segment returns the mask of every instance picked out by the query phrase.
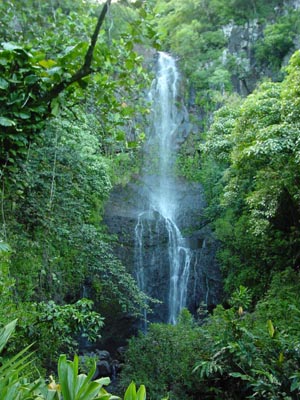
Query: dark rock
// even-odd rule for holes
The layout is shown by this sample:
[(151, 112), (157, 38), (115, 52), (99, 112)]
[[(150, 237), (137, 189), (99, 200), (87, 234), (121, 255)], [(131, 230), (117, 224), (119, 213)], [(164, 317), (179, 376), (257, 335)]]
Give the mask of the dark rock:
[(117, 374), (121, 371), (122, 365), (119, 361), (120, 360), (112, 360), (111, 364), (112, 376), (115, 378)]
[[(218, 304), (220, 300), (222, 287), (221, 278), (216, 258), (217, 244), (202, 214), (205, 206), (205, 201), (202, 187), (198, 184), (186, 182), (182, 179), (178, 179), (176, 185), (177, 191), (173, 196), (177, 196), (180, 209), (178, 213), (177, 224), (193, 252), (192, 267), (188, 284), (187, 305), (191, 312), (195, 313), (200, 303), (204, 302), (209, 306)], [(166, 322), (168, 310), (169, 269), (168, 258), (168, 231), (157, 213), (151, 212), (145, 216), (143, 235), (144, 248), (143, 256), (147, 271), (145, 275), (147, 294), (158, 299), (162, 302), (154, 305), (153, 314), (148, 316), (150, 321), (159, 322)], [(147, 199), (139, 185), (131, 183), (124, 187), (117, 187), (112, 191), (111, 196), (106, 208), (104, 220), (108, 227), (110, 232), (118, 236), (118, 245), (115, 251), (118, 256), (131, 273), (136, 274), (133, 268), (135, 255), (135, 228), (137, 224), (139, 214), (147, 207)], [(147, 184), (152, 184), (150, 178)]]
[(111, 366), (109, 362), (104, 360), (103, 360), (96, 362), (98, 377), (110, 377), (111, 375), (112, 369), (111, 371)]
[(108, 351), (104, 350), (98, 350), (97, 348), (96, 352), (97, 356), (98, 356), (99, 360), (104, 360), (109, 361), (111, 358), (110, 353)]
[(125, 353), (127, 348), (125, 346), (121, 346), (117, 348), (116, 353), (117, 359), (121, 362), (123, 362), (125, 358)]

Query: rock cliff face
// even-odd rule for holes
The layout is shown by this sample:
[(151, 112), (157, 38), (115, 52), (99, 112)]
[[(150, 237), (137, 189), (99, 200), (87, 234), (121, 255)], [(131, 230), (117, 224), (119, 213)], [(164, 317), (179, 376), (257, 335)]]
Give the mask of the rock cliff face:
[[(280, 79), (280, 72), (268, 65), (259, 65), (255, 56), (255, 46), (259, 40), (264, 38), (264, 31), (266, 27), (266, 22), (262, 23), (260, 19), (253, 19), (242, 25), (238, 25), (232, 22), (222, 28), (224, 35), (227, 40), (227, 45), (223, 52), (222, 61), (224, 66), (231, 56), (235, 61), (236, 65), (232, 74), (232, 83), (234, 91), (245, 97), (254, 90), (258, 81), (263, 77), (268, 77), (275, 80)], [(300, 0), (286, 0), (281, 7), (274, 7), (274, 13), (273, 20), (268, 21), (268, 26), (279, 21), (279, 18), (287, 14), (289, 9), (296, 10), (300, 10)], [(286, 48), (286, 54), (282, 60), (282, 66), (286, 65), (291, 55), (299, 46), (299, 35), (293, 36), (293, 45), (290, 49)]]
[(230, 56), (235, 58), (239, 73), (238, 73), (232, 75), (232, 82), (235, 92), (245, 96), (252, 92), (260, 76), (261, 72), (257, 67), (253, 49), (255, 42), (262, 37), (263, 29), (264, 27), (260, 24), (258, 20), (253, 20), (243, 25), (235, 25), (233, 22), (223, 27), (223, 32), (228, 42), (227, 48), (223, 50), (222, 63), (226, 64), (228, 57)]

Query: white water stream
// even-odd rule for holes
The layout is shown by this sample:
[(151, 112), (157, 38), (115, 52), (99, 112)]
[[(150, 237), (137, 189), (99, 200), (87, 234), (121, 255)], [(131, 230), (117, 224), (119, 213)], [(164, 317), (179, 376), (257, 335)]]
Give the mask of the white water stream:
[[(150, 96), (152, 104), (152, 123), (146, 147), (144, 165), (144, 190), (148, 199), (147, 209), (140, 213), (135, 230), (135, 267), (138, 284), (140, 288), (147, 293), (147, 287), (149, 280), (157, 278), (149, 276), (147, 269), (152, 265), (161, 264), (160, 255), (153, 249), (152, 254), (145, 259), (144, 253), (145, 249), (151, 247), (152, 236), (159, 235), (159, 230), (164, 226), (164, 235), (167, 239), (167, 254), (169, 270), (169, 285), (166, 298), (168, 310), (167, 323), (176, 324), (177, 318), (181, 309), (186, 306), (187, 292), (192, 252), (186, 245), (185, 241), (176, 223), (177, 218), (180, 212), (180, 205), (177, 197), (176, 182), (174, 175), (174, 165), (176, 154), (176, 136), (178, 128), (177, 117), (178, 110), (176, 105), (178, 81), (179, 76), (174, 59), (166, 53), (159, 53), (157, 75), (152, 85)], [(145, 322), (147, 317), (145, 312)], [(155, 281), (150, 284), (155, 284)]]

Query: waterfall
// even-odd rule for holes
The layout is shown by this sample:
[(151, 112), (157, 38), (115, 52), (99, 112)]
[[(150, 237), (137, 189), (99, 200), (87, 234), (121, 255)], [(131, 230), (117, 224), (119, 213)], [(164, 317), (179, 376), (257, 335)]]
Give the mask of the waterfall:
[[(174, 166), (176, 155), (178, 138), (177, 136), (179, 124), (178, 117), (179, 112), (176, 104), (179, 76), (174, 59), (167, 53), (159, 52), (157, 74), (153, 82), (149, 96), (152, 104), (151, 125), (144, 153), (143, 188), (148, 203), (144, 205), (144, 209), (139, 215), (135, 230), (135, 253), (134, 258), (136, 278), (140, 289), (147, 293), (147, 288), (156, 284), (159, 277), (150, 275), (151, 266), (162, 265), (162, 252), (152, 244), (158, 241), (167, 243), (167, 251), (164, 256), (168, 258), (168, 279), (169, 283), (164, 300), (168, 309), (166, 322), (175, 324), (180, 310), (186, 306), (187, 290), (190, 272), (192, 253), (180, 231), (177, 222), (180, 211), (180, 203), (178, 197), (177, 183), (174, 172)], [(145, 311), (144, 316), (146, 321), (147, 315)]]

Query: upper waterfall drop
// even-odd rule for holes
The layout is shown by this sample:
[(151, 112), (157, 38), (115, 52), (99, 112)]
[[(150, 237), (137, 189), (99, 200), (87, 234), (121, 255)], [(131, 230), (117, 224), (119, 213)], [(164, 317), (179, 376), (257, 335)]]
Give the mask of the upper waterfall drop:
[[(140, 213), (135, 230), (135, 268), (137, 280), (141, 289), (147, 293), (147, 286), (150, 277), (146, 270), (146, 265), (149, 265), (149, 259), (143, 256), (143, 248), (148, 245), (145, 241), (145, 230), (147, 233), (146, 237), (150, 242), (152, 236), (160, 234), (167, 239), (168, 243), (169, 284), (168, 293), (165, 300), (168, 305), (168, 313), (167, 322), (175, 324), (180, 311), (186, 304), (187, 286), (189, 277), (191, 258), (190, 252), (178, 227), (176, 221), (179, 205), (174, 168), (177, 148), (176, 137), (178, 126), (176, 101), (179, 76), (174, 59), (168, 54), (159, 52), (157, 76), (154, 81), (149, 95), (152, 105), (152, 122), (148, 140), (145, 146), (144, 175), (144, 188), (148, 202), (145, 210)], [(150, 263), (159, 263), (159, 256), (154, 247), (151, 257)], [(153, 224), (153, 220), (158, 221)]]
[[(150, 194), (150, 203), (162, 216), (174, 219), (177, 206), (174, 191), (174, 184), (172, 181), (174, 174), (173, 168), (176, 154), (176, 130), (178, 126), (176, 119), (177, 108), (176, 106), (177, 88), (179, 76), (174, 58), (165, 53), (159, 52), (157, 76), (153, 83), (149, 96), (152, 104), (152, 121), (151, 130), (148, 143), (151, 147), (151, 151), (155, 152), (157, 168), (157, 181)], [(153, 164), (153, 153), (151, 157), (145, 161)]]

